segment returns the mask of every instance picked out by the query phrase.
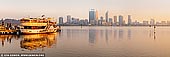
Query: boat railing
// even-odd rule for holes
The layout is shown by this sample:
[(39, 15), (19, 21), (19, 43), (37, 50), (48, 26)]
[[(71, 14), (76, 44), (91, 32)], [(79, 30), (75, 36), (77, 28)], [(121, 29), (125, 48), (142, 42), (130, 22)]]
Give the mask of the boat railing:
[(47, 21), (19, 21), (22, 23), (47, 23)]

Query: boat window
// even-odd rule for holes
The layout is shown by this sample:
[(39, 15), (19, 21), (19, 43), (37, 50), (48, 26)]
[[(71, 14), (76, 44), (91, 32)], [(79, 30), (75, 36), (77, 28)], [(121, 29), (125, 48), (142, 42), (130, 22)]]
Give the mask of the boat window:
[(31, 26), (24, 26), (24, 29), (31, 29)]
[(46, 26), (24, 26), (24, 29), (45, 29)]

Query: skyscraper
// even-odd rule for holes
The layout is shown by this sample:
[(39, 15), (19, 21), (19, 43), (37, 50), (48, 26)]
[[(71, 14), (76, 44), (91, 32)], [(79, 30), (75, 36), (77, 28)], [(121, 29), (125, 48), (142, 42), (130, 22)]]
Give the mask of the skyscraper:
[(109, 22), (112, 26), (113, 20), (112, 18), (109, 18)]
[(119, 26), (122, 26), (124, 22), (123, 20), (123, 16), (121, 15), (119, 15)]
[(98, 19), (98, 25), (102, 25), (103, 23), (103, 17), (101, 16), (99, 21)]
[(117, 22), (117, 16), (114, 16), (114, 24), (118, 23)]
[(98, 11), (96, 9), (96, 13), (95, 16), (96, 14), (96, 19), (94, 20), (98, 20), (99, 19), (98, 15)]
[(67, 15), (67, 23), (71, 24), (69, 23), (71, 23), (71, 18), (72, 20), (71, 15)]
[(96, 10), (95, 16), (96, 14), (95, 25), (99, 24), (98, 23), (98, 19), (99, 19), (98, 15), (98, 11)]
[(109, 22), (109, 16), (108, 18), (109, 13), (108, 15), (109, 12), (107, 11), (105, 15), (106, 21), (107, 22)]
[(98, 13), (95, 9), (91, 9), (89, 12), (89, 23), (93, 25), (95, 24), (95, 20), (96, 21), (98, 17)]
[(63, 17), (59, 17), (59, 25), (62, 25), (63, 23)]
[(128, 25), (131, 25), (131, 15), (128, 15)]

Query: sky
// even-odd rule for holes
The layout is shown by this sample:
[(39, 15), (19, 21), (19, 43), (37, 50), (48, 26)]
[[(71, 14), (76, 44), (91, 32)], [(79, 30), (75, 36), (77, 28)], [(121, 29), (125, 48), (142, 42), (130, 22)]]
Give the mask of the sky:
[(70, 15), (77, 18), (84, 19), (88, 19), (88, 14), (90, 9), (94, 9), (98, 10), (99, 16), (104, 16), (106, 11), (109, 11), (109, 17), (112, 18), (113, 18), (113, 16), (123, 15), (125, 20), (127, 20), (127, 15), (132, 15), (132, 19), (133, 21), (137, 20), (140, 21), (154, 19), (157, 21), (168, 20), (170, 20), (170, 0), (0, 0), (0, 18), (14, 18), (19, 19), (25, 17), (31, 16), (32, 17), (38, 17), (42, 15), (43, 14), (49, 17), (56, 17), (54, 18), (62, 17), (66, 18), (67, 15)]

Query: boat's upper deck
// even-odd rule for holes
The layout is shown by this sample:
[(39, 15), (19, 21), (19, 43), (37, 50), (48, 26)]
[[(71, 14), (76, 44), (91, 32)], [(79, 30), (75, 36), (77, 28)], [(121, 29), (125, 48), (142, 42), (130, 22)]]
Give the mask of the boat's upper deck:
[(27, 23), (25, 22), (30, 23), (46, 23), (52, 19), (53, 18), (23, 18), (19, 21), (22, 23)]
[(21, 26), (45, 26), (49, 24), (56, 24), (56, 22), (49, 21), (55, 18), (23, 18), (20, 20)]

